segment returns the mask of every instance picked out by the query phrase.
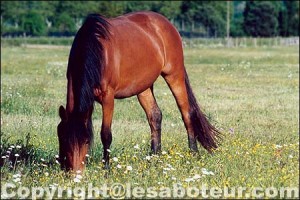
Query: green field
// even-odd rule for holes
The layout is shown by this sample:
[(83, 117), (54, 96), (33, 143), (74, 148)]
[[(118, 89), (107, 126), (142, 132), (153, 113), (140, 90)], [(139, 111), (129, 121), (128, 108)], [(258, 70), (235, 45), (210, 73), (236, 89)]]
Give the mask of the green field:
[[(156, 81), (154, 89), (155, 95), (163, 114), (162, 135), (162, 154), (158, 156), (150, 156), (150, 130), (144, 113), (138, 102), (136, 97), (116, 101), (113, 122), (113, 142), (111, 148), (111, 170), (108, 174), (102, 168), (102, 145), (100, 141), (101, 113), (100, 105), (96, 105), (93, 116), (94, 132), (94, 144), (88, 158), (87, 167), (83, 176), (68, 175), (61, 171), (55, 157), (58, 153), (58, 142), (56, 134), (56, 127), (60, 120), (58, 116), (58, 107), (66, 104), (66, 80), (65, 76), (69, 51), (69, 46), (52, 48), (48, 46), (20, 47), (2, 46), (1, 52), (1, 187), (8, 183), (14, 184), (17, 188), (9, 188), (8, 192), (16, 192), (18, 187), (54, 187), (73, 188), (77, 186), (86, 187), (91, 183), (98, 187), (106, 184), (110, 187), (113, 183), (130, 184), (144, 188), (151, 187), (159, 191), (177, 184), (182, 188), (195, 187), (200, 188), (204, 183), (208, 188), (241, 187), (247, 188), (241, 197), (254, 197), (251, 192), (254, 188), (259, 187), (271, 194), (267, 188), (273, 187), (272, 197), (283, 197), (274, 191), (282, 187), (299, 187), (299, 46), (283, 47), (237, 48), (211, 47), (185, 48), (185, 63), (193, 90), (199, 102), (213, 124), (217, 126), (224, 134), (221, 146), (211, 155), (201, 148), (199, 155), (189, 154), (186, 132), (173, 96), (162, 78)], [(0, 194), (5, 197), (3, 187)], [(193, 194), (198, 198), (196, 189)], [(166, 194), (159, 197), (171, 197)], [(71, 197), (64, 193), (63, 197)], [(221, 197), (227, 197), (222, 192)]]

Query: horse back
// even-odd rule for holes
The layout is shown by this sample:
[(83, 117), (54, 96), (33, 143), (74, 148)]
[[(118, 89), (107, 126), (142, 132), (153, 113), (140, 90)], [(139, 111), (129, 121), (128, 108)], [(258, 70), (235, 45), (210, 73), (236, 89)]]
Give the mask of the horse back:
[[(177, 31), (171, 23), (166, 18), (159, 14), (152, 12), (144, 11), (146, 12), (137, 12), (128, 14), (115, 18), (109, 19), (109, 23), (111, 24), (111, 37), (110, 41), (106, 43), (106, 61), (107, 65), (106, 76), (109, 81), (106, 85), (110, 84), (114, 89), (116, 93), (116, 98), (122, 98), (135, 95), (150, 87), (151, 87), (164, 68), (169, 65), (170, 55), (169, 51), (176, 51), (181, 48), (181, 39)], [(182, 55), (177, 55), (177, 57), (181, 57)]]

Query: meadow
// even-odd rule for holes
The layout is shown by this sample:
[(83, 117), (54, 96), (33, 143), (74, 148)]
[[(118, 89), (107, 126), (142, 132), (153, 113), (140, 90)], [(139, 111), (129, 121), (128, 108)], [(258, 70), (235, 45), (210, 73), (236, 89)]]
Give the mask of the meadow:
[[(239, 47), (235, 48), (215, 47), (188, 47), (184, 49), (186, 67), (192, 87), (198, 101), (210, 120), (223, 134), (223, 139), (219, 148), (211, 155), (201, 147), (198, 155), (189, 154), (186, 132), (173, 96), (162, 78), (157, 79), (154, 88), (155, 96), (163, 114), (162, 131), (162, 153), (157, 156), (150, 155), (150, 130), (143, 110), (135, 97), (116, 101), (112, 128), (113, 138), (111, 149), (111, 168), (110, 173), (102, 169), (102, 146), (99, 135), (101, 124), (101, 107), (97, 103), (93, 114), (94, 144), (87, 158), (87, 166), (83, 175), (70, 175), (63, 172), (56, 160), (58, 152), (58, 144), (56, 128), (60, 120), (58, 116), (58, 107), (66, 104), (66, 80), (65, 76), (70, 46), (56, 46), (45, 48), (41, 46), (27, 47), (6, 45), (1, 48), (1, 186), (10, 183), (18, 187), (61, 187), (65, 189), (78, 186), (87, 188), (90, 183), (96, 186), (128, 183), (145, 188), (150, 187), (157, 189), (171, 187), (175, 184), (182, 188), (207, 186), (208, 188), (245, 187), (243, 198), (251, 197), (251, 190), (259, 186), (263, 190), (272, 187), (271, 198), (280, 197), (274, 188), (289, 187), (299, 188), (299, 46), (263, 47)], [(6, 197), (1, 189), (1, 198)], [(9, 188), (10, 192), (17, 190), (14, 188)], [(63, 197), (69, 197), (66, 192)], [(222, 192), (221, 197), (226, 197)]]

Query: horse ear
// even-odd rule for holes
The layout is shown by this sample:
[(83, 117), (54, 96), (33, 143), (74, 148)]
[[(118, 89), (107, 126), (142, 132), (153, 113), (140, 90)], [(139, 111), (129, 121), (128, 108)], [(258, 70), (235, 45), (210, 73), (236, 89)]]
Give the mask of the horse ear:
[(67, 116), (65, 108), (61, 105), (59, 109), (59, 115), (62, 121), (66, 121), (67, 120)]

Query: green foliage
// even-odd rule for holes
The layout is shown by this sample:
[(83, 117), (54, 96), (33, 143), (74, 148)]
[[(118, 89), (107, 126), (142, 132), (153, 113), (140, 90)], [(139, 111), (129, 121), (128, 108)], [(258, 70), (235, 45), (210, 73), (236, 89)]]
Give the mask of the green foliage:
[(278, 21), (277, 19), (278, 13), (275, 6), (272, 2), (262, 1), (247, 1), (245, 10), (244, 15), (244, 30), (248, 35), (256, 37), (260, 36), (261, 37), (268, 37), (277, 35)]
[(25, 16), (20, 19), (22, 19), (21, 24), (22, 30), (28, 35), (35, 36), (39, 36), (44, 35), (46, 26), (43, 18), (40, 14), (34, 11), (29, 11), (29, 12), (25, 14)]
[[(177, 1), (142, 1), (137, 1), (1, 1), (1, 35), (4, 36), (10, 35), (11, 36), (21, 35), (25, 32), (31, 35), (55, 35), (64, 36), (74, 35), (82, 23), (85, 17), (90, 13), (99, 13), (106, 17), (115, 17), (130, 12), (145, 10), (149, 10), (160, 13), (167, 17), (173, 23), (178, 27), (179, 31), (193, 33), (210, 37), (222, 37), (226, 35), (227, 6), (227, 2), (211, 1), (193, 1), (189, 0)], [(256, 36), (295, 36), (299, 35), (299, 1), (230, 1), (230, 22), (231, 36), (238, 37), (247, 35)]]
[(57, 18), (57, 20), (55, 24), (54, 25), (57, 29), (60, 32), (68, 34), (68, 33), (72, 33), (74, 34), (76, 30), (75, 24), (73, 20), (70, 15), (67, 14), (67, 13), (64, 13), (60, 14)]

